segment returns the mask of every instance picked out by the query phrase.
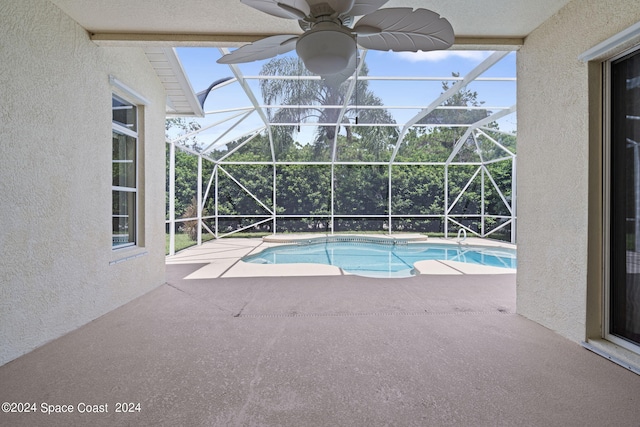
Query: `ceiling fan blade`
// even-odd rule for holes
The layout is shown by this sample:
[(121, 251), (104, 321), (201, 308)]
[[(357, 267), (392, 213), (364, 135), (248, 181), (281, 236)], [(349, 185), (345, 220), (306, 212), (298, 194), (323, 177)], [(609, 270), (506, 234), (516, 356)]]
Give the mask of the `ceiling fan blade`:
[(239, 0), (244, 4), (270, 15), (287, 19), (302, 19), (310, 14), (310, 8), (308, 3), (304, 0)]
[(350, 60), (347, 66), (344, 70), (340, 72), (335, 74), (322, 76), (322, 78), (329, 86), (334, 87), (338, 87), (350, 77), (353, 75), (357, 67), (359, 61), (358, 60), (357, 55), (353, 55)]
[(357, 42), (362, 48), (386, 51), (426, 51), (447, 49), (453, 44), (455, 37), (452, 26), (445, 18), (441, 18), (437, 13), (426, 9), (398, 8), (390, 8), (377, 11), (361, 18), (355, 25), (353, 29), (358, 35)]
[(221, 57), (217, 62), (221, 64), (232, 64), (249, 62), (267, 59), (290, 51), (295, 48), (298, 35), (279, 35), (265, 38), (250, 44), (245, 45)]
[(355, 0), (352, 8), (348, 11), (346, 13), (351, 16), (361, 16), (370, 14), (376, 11), (385, 4), (386, 4), (388, 0)]

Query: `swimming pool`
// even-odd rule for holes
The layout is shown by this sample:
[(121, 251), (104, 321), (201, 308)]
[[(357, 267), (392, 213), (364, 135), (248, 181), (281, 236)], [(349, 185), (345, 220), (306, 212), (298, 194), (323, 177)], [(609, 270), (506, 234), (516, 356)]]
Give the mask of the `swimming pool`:
[(285, 245), (266, 249), (256, 254), (246, 256), (242, 260), (250, 263), (273, 264), (310, 263), (333, 265), (353, 274), (370, 277), (409, 277), (415, 275), (414, 262), (426, 260), (455, 261), (487, 266), (516, 269), (516, 250), (501, 248), (430, 243), (391, 244), (346, 242), (342, 241), (302, 244)]

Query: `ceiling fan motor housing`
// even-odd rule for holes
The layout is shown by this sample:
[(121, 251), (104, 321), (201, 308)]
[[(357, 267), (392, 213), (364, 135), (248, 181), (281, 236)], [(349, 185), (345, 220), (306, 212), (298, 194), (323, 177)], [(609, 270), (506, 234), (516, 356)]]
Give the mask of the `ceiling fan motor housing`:
[(302, 34), (297, 42), (296, 47), (297, 54), (303, 61), (307, 69), (315, 74), (322, 75), (330, 75), (338, 73), (345, 69), (351, 59), (355, 55), (357, 48), (355, 38), (349, 29), (337, 23), (329, 21), (315, 23), (312, 29)]

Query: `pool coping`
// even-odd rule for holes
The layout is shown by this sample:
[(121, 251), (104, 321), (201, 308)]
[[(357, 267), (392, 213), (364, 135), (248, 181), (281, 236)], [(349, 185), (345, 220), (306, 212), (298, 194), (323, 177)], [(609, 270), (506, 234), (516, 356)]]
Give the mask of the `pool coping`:
[(428, 242), (446, 245), (455, 245), (467, 247), (492, 247), (516, 250), (517, 246), (508, 242), (472, 237), (465, 238), (460, 240), (456, 239), (435, 238), (419, 234), (387, 235), (345, 234), (311, 234), (295, 235), (281, 234), (279, 235), (271, 235), (262, 237), (263, 243), (276, 244), (311, 243), (328, 242), (347, 242), (380, 243), (387, 242), (390, 244), (400, 244), (423, 243)]
[(285, 235), (272, 235), (263, 237), (263, 241), (269, 243), (317, 243), (324, 242), (328, 243), (339, 242), (385, 243), (394, 244), (407, 244), (413, 242), (424, 242), (428, 240), (428, 236), (422, 235), (407, 235), (402, 237), (395, 235), (374, 235), (352, 234), (333, 234), (317, 235), (317, 234), (293, 236), (284, 234)]

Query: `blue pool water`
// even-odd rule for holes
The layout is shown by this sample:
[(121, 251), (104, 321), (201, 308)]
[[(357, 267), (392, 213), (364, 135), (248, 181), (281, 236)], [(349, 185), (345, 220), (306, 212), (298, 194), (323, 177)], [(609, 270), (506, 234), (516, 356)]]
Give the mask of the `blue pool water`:
[(423, 260), (448, 260), (488, 266), (516, 269), (516, 254), (515, 250), (500, 248), (476, 247), (465, 247), (457, 245), (453, 245), (426, 243), (416, 243), (395, 245), (387, 244), (343, 242), (323, 242), (301, 245), (286, 245), (266, 249), (256, 254), (244, 257), (243, 261), (252, 263), (271, 264), (311, 263), (337, 266), (350, 273), (370, 277), (409, 277), (414, 275), (413, 266), (415, 262)]

